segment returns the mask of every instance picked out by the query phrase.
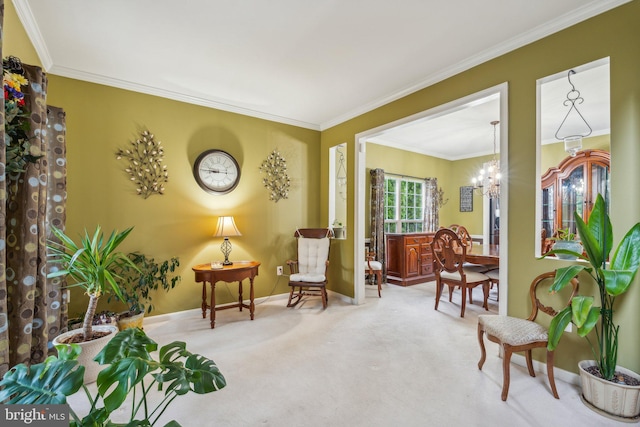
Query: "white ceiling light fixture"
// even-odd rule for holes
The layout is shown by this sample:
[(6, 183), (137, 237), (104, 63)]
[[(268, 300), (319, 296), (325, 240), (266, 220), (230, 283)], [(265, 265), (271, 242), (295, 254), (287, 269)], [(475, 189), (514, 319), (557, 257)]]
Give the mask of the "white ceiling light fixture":
[(490, 123), (494, 128), (493, 135), (493, 157), (487, 166), (487, 170), (481, 169), (477, 177), (472, 178), (472, 182), (475, 189), (479, 190), (484, 195), (490, 198), (500, 198), (500, 184), (501, 174), (499, 164), (497, 157), (496, 142), (496, 128), (499, 123), (497, 120)]
[[(592, 133), (592, 129), (578, 109), (576, 104), (582, 104), (584, 100), (580, 93), (575, 87), (571, 80), (571, 75), (577, 73), (573, 70), (569, 70), (567, 77), (568, 81), (571, 86), (571, 90), (567, 94), (567, 98), (562, 104), (570, 107), (555, 134), (556, 139), (564, 141), (565, 151), (573, 157), (582, 149), (582, 139), (588, 136)], [(570, 134), (566, 136), (560, 136), (562, 128), (566, 123)], [(584, 131), (579, 133), (573, 133), (581, 127)], [(572, 111), (576, 113), (571, 115)]]

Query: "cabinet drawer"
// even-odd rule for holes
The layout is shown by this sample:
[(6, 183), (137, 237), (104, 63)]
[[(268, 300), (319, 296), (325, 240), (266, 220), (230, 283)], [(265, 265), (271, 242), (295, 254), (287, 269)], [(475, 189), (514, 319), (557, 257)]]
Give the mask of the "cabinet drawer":
[(405, 241), (406, 245), (423, 244), (427, 243), (427, 241), (426, 236), (418, 236), (414, 237), (413, 236), (409, 237), (406, 237)]

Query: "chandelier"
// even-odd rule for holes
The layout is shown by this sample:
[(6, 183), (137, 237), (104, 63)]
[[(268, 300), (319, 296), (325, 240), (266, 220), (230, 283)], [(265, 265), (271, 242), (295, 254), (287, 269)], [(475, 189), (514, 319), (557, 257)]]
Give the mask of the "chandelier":
[[(580, 104), (584, 102), (584, 98), (581, 97), (579, 92), (571, 80), (571, 75), (577, 73), (573, 70), (569, 70), (567, 77), (568, 81), (572, 89), (567, 94), (567, 98), (562, 104), (566, 106), (570, 106), (568, 111), (556, 132), (555, 137), (559, 140), (564, 141), (565, 151), (570, 154), (571, 157), (575, 157), (577, 152), (582, 149), (582, 138), (588, 136), (592, 133), (592, 129), (578, 109), (576, 104)], [(586, 125), (585, 132), (573, 134), (570, 134), (564, 137), (560, 136), (561, 130), (565, 124), (570, 125), (567, 127)], [(573, 110), (577, 115), (574, 114), (572, 119), (568, 123), (567, 120), (569, 118)], [(572, 128), (569, 133), (573, 132)]]
[(493, 159), (488, 163), (487, 170), (481, 169), (477, 177), (472, 178), (473, 187), (489, 198), (499, 198), (500, 194), (500, 184), (501, 174), (497, 157), (496, 144), (496, 127), (499, 123), (499, 121), (493, 121), (489, 123), (494, 126), (493, 135)]

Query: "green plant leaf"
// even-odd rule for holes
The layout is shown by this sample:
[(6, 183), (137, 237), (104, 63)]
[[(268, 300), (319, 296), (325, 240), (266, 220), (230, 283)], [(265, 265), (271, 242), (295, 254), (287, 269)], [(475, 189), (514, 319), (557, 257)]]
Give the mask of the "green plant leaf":
[(98, 392), (103, 398), (104, 404), (107, 411), (111, 412), (120, 407), (129, 393), (137, 384), (141, 382), (146, 374), (157, 367), (155, 362), (135, 357), (126, 357), (115, 362), (105, 367), (98, 375), (97, 381), (98, 387)]
[(129, 328), (117, 333), (103, 348), (94, 359), (101, 365), (114, 363), (126, 357), (135, 357), (147, 360), (153, 360), (149, 352), (156, 351), (158, 347), (157, 343), (150, 338), (140, 328)]
[(600, 307), (591, 307), (584, 321), (582, 326), (578, 328), (577, 332), (580, 337), (584, 337), (590, 333), (594, 328), (597, 324), (600, 317)]
[(24, 363), (17, 365), (8, 371), (0, 382), (0, 402), (12, 404), (59, 404), (66, 403), (66, 396), (70, 396), (79, 390), (83, 383), (85, 368), (75, 360), (62, 360), (50, 355), (44, 362), (27, 367)]
[(627, 233), (622, 239), (615, 252), (611, 261), (610, 268), (613, 270), (627, 270), (631, 271), (635, 274), (640, 265), (640, 244), (640, 223), (636, 223)]
[(578, 295), (573, 298), (571, 302), (572, 315), (573, 321), (576, 325), (579, 328), (583, 326), (587, 319), (589, 312), (593, 305), (594, 299), (593, 297), (583, 296)]
[(608, 259), (611, 248), (612, 248), (613, 236), (612, 226), (608, 215), (606, 211), (606, 206), (602, 195), (598, 194), (593, 208), (589, 216), (588, 224), (585, 224), (578, 212), (574, 212), (574, 219), (576, 219), (576, 226), (583, 246), (590, 262), (595, 267), (599, 267), (603, 265), (604, 261)]
[(581, 265), (570, 265), (572, 266), (563, 267), (556, 270), (556, 272), (553, 284), (549, 287), (549, 292), (556, 293), (560, 291), (580, 272), (586, 268), (585, 266)]
[[(197, 393), (202, 394), (212, 392), (220, 389), (226, 386), (226, 382), (215, 363), (211, 360), (201, 355), (193, 354), (186, 350), (185, 343), (176, 341), (164, 346), (160, 350), (160, 362), (162, 365), (162, 372), (158, 374), (154, 374), (154, 377), (160, 384), (169, 383), (166, 394), (172, 391), (179, 395), (183, 395), (191, 390)], [(186, 358), (184, 365), (177, 359)]]
[(609, 270), (600, 270), (601, 273), (604, 279), (604, 282), (606, 293), (614, 297), (622, 294), (626, 292), (630, 286), (635, 275), (635, 271)]
[(567, 306), (555, 316), (552, 318), (549, 329), (548, 334), (548, 342), (547, 349), (551, 351), (555, 350), (564, 331), (567, 325), (571, 322), (572, 314), (572, 310), (570, 306)]

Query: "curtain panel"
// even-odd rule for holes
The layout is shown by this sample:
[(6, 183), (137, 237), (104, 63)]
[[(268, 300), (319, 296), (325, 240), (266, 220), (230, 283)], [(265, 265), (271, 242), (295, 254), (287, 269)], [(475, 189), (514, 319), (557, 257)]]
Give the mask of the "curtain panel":
[(370, 231), (370, 251), (375, 252), (376, 260), (382, 263), (383, 284), (386, 280), (386, 266), (384, 226), (385, 214), (385, 203), (384, 199), (385, 193), (385, 177), (384, 170), (379, 168), (370, 170), (371, 184), (371, 207), (370, 216), (371, 220)]
[(438, 193), (438, 189), (437, 178), (425, 178), (425, 194), (424, 217), (424, 230), (427, 232), (434, 232), (438, 230), (439, 226), (439, 216)]
[[(66, 193), (66, 174), (65, 121), (64, 112), (59, 108), (46, 106), (47, 77), (38, 66), (23, 65), (24, 75), (30, 84), (24, 89), (25, 103), (30, 127), (28, 133), (31, 154), (39, 157), (36, 162), (27, 164), (24, 172), (11, 174), (5, 178), (6, 197), (2, 202), (4, 241), (0, 262), (5, 267), (0, 284), (0, 376), (17, 363), (29, 364), (42, 362), (53, 349), (50, 341), (66, 327), (67, 307), (63, 281), (47, 279), (46, 243), (50, 235), (50, 225), (64, 228)], [(6, 143), (1, 153), (6, 154)]]
[[(0, 120), (0, 376), (7, 372), (9, 365), (8, 334), (7, 298), (6, 261), (6, 204), (7, 200), (6, 183), (6, 161), (5, 124), (5, 112), (4, 97), (1, 97)], [(4, 0), (0, 0), (0, 29), (4, 29)], [(4, 31), (0, 31), (0, 58), (3, 58), (2, 45), (2, 40)]]

